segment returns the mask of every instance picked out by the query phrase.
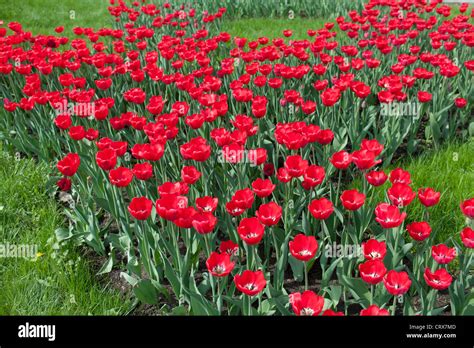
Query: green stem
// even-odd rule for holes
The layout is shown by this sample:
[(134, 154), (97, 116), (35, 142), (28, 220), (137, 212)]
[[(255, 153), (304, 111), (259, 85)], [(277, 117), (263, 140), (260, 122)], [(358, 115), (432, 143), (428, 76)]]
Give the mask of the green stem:
[(395, 316), (396, 314), (396, 308), (397, 296), (394, 296), (393, 301), (392, 311), (392, 315)]
[(304, 264), (304, 268), (305, 284), (305, 291), (308, 290), (308, 277), (307, 262), (303, 262)]

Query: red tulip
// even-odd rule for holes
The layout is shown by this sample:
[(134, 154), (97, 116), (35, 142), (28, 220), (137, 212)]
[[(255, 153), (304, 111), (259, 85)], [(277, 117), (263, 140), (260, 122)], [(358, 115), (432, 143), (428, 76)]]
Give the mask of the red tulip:
[(252, 206), (255, 198), (253, 193), (251, 189), (247, 188), (245, 189), (236, 191), (231, 200), (235, 203), (236, 206), (242, 209), (250, 209)]
[(114, 168), (117, 162), (117, 157), (116, 153), (113, 149), (109, 148), (105, 149), (97, 152), (96, 157), (96, 162), (99, 167), (104, 170), (108, 171)]
[(134, 197), (131, 201), (128, 207), (128, 210), (131, 215), (138, 220), (145, 220), (150, 216), (152, 209), (153, 205), (153, 201), (145, 197)]
[(460, 207), (463, 214), (467, 217), (471, 219), (474, 219), (474, 198), (469, 198), (471, 199), (466, 200), (460, 204)]
[(194, 216), (193, 215), (192, 227), (200, 234), (206, 234), (211, 233), (214, 229), (217, 223), (217, 218), (211, 213), (199, 213)]
[(376, 187), (384, 184), (388, 178), (386, 174), (382, 171), (371, 171), (367, 173), (366, 172), (365, 177), (366, 179), (369, 184)]
[(206, 262), (207, 269), (208, 269), (212, 276), (219, 277), (224, 277), (228, 275), (234, 269), (235, 263), (231, 261), (229, 253), (224, 253), (220, 254), (216, 252), (212, 252)]
[(342, 170), (348, 168), (349, 166), (352, 162), (352, 155), (345, 151), (340, 151), (335, 153), (334, 153), (330, 159), (330, 162), (338, 169)]
[(438, 264), (447, 264), (451, 262), (456, 256), (456, 249), (447, 247), (445, 244), (437, 244), (439, 245), (432, 246), (431, 251), (432, 249), (432, 256)]
[(57, 184), (58, 188), (62, 191), (69, 191), (71, 187), (72, 183), (70, 179), (68, 178), (62, 178), (58, 180), (56, 184)]
[(343, 192), (340, 198), (341, 202), (345, 209), (352, 211), (358, 210), (364, 204), (366, 196), (362, 193), (361, 193), (354, 189), (355, 190), (347, 190)]
[(332, 202), (325, 198), (320, 198), (322, 199), (316, 199), (312, 201), (308, 207), (309, 210), (313, 217), (319, 220), (324, 220), (328, 218), (332, 213), (334, 209)]
[(383, 241), (380, 242), (375, 239), (369, 239), (369, 240), (363, 243), (362, 244), (362, 248), (365, 259), (370, 260), (383, 260), (386, 254), (386, 243)]
[(464, 245), (468, 248), (474, 248), (474, 230), (469, 227), (466, 227), (461, 231), (460, 236)]
[(259, 220), (260, 222), (266, 226), (272, 226), (278, 224), (279, 221), (282, 215), (282, 207), (277, 204), (274, 202), (270, 202), (266, 204), (262, 204), (256, 212), (256, 216)]
[(389, 316), (389, 314), (388, 310), (379, 308), (377, 305), (372, 305), (367, 308), (360, 311), (360, 315), (363, 316)]
[(75, 153), (70, 153), (67, 155), (57, 163), (57, 168), (63, 175), (68, 176), (73, 176), (77, 171), (80, 165), (81, 160), (80, 159), (79, 155)]
[(321, 95), (321, 100), (323, 104), (324, 105), (329, 107), (332, 106), (338, 102), (341, 96), (340, 90), (337, 88), (327, 88)]
[(258, 218), (254, 217), (249, 218), (244, 218), (240, 223), (237, 230), (240, 237), (246, 244), (251, 245), (255, 245), (259, 243), (263, 237), (264, 233), (264, 225), (261, 224)]
[(153, 168), (151, 164), (147, 162), (143, 162), (145, 163), (139, 163), (135, 164), (132, 170), (133, 173), (136, 178), (140, 180), (146, 180), (150, 179), (153, 175)]
[(303, 175), (308, 166), (308, 161), (302, 159), (301, 156), (297, 155), (292, 155), (294, 156), (288, 156), (284, 164), (284, 168), (287, 170), (288, 174), (292, 177), (299, 177)]
[(377, 284), (382, 281), (383, 278), (387, 271), (382, 261), (378, 260), (369, 260), (359, 265), (359, 270), (361, 278), (366, 282), (373, 285)]
[(119, 167), (115, 169), (114, 169), (109, 172), (109, 176), (110, 182), (114, 185), (118, 187), (125, 187), (129, 185), (133, 179), (133, 171), (125, 167)]
[(413, 239), (417, 241), (422, 241), (429, 237), (431, 233), (431, 229), (430, 225), (426, 222), (415, 222), (408, 224), (406, 228), (408, 232)]
[(400, 207), (409, 205), (416, 196), (416, 194), (409, 185), (396, 183), (394, 184), (387, 190), (388, 196), (393, 205)]
[(418, 99), (421, 103), (425, 103), (431, 101), (432, 97), (432, 94), (428, 92), (424, 91), (418, 91), (417, 97), (418, 95)]
[(272, 180), (268, 179), (257, 178), (252, 184), (252, 188), (255, 193), (258, 197), (263, 198), (268, 196), (271, 195), (276, 185), (272, 184)]
[(324, 306), (324, 298), (314, 293), (313, 291), (308, 290), (301, 293), (291, 293), (289, 296), (289, 301), (292, 307), (294, 313), (298, 316), (316, 316), (320, 314)]
[(304, 175), (304, 182), (307, 186), (308, 187), (314, 187), (322, 183), (324, 179), (325, 175), (325, 171), (323, 167), (315, 165), (309, 165), (306, 169)]
[(237, 243), (235, 243), (231, 240), (226, 240), (228, 241), (222, 241), (219, 247), (219, 251), (222, 253), (226, 253), (232, 256), (233, 255), (237, 255), (239, 250), (239, 247)]
[(403, 184), (407, 185), (411, 184), (411, 177), (409, 172), (404, 170), (400, 168), (396, 168), (398, 169), (395, 169), (390, 172), (389, 179), (392, 184)]
[(184, 196), (171, 195), (158, 199), (155, 204), (156, 209), (159, 216), (166, 220), (171, 221), (175, 220), (178, 216), (179, 210), (188, 207), (188, 198)]
[(456, 107), (460, 108), (464, 108), (467, 104), (467, 100), (463, 98), (457, 98), (456, 97), (455, 102)]
[(450, 285), (452, 281), (452, 276), (443, 268), (439, 269), (434, 272), (430, 272), (432, 271), (427, 267), (426, 266), (424, 274), (424, 278), (427, 284), (431, 287), (437, 290), (443, 290), (447, 289)]
[(391, 205), (387, 203), (381, 203), (376, 207), (375, 212), (376, 217), (375, 220), (384, 228), (392, 228), (397, 227), (401, 225), (406, 216), (405, 212), (401, 213), (397, 206)]
[(253, 296), (259, 293), (264, 289), (266, 285), (266, 281), (263, 272), (259, 270), (254, 272), (249, 270), (245, 270), (241, 275), (234, 275), (234, 282), (238, 290), (245, 294), (249, 296)]
[(183, 144), (180, 148), (180, 152), (182, 156), (185, 160), (194, 160), (199, 162), (203, 162), (207, 160), (211, 153), (211, 147), (207, 143), (205, 139), (201, 137), (197, 137), (192, 139), (187, 143)]
[(196, 207), (199, 211), (203, 213), (207, 212), (212, 213), (217, 209), (218, 203), (218, 198), (213, 197), (209, 196), (206, 196), (202, 197), (196, 198)]
[(331, 309), (329, 309), (325, 310), (322, 314), (322, 316), (344, 316), (344, 313), (342, 312), (337, 312)]
[(380, 155), (382, 152), (384, 148), (384, 146), (375, 139), (370, 140), (368, 139), (363, 139), (361, 143), (360, 149), (362, 150), (366, 150), (371, 152), (376, 156)]
[(197, 182), (201, 176), (201, 173), (193, 166), (184, 166), (181, 171), (181, 179), (186, 183), (190, 185), (191, 185)]
[(436, 192), (431, 188), (420, 188), (418, 191), (418, 197), (420, 201), (424, 206), (429, 207), (438, 204), (440, 197), (440, 192)]
[(318, 248), (318, 244), (314, 236), (307, 236), (303, 234), (299, 234), (294, 237), (293, 241), (289, 241), (289, 248), (292, 255), (296, 259), (301, 261), (306, 262), (310, 260), (315, 257)]
[(407, 273), (403, 271), (399, 272), (392, 270), (385, 275), (383, 281), (384, 285), (388, 292), (393, 295), (396, 296), (404, 294), (408, 291), (411, 285), (411, 281)]
[(376, 156), (373, 152), (366, 150), (357, 150), (352, 153), (352, 159), (353, 163), (357, 166), (358, 169), (363, 170), (369, 169), (378, 164), (381, 163), (381, 160), (375, 160)]

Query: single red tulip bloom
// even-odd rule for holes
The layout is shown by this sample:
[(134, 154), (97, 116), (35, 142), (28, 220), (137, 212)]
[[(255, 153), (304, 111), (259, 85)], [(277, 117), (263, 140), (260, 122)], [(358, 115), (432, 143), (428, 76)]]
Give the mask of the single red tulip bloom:
[(302, 159), (301, 156), (297, 155), (292, 155), (294, 156), (288, 156), (284, 164), (284, 168), (287, 170), (288, 174), (292, 177), (299, 177), (303, 175), (308, 166), (308, 161)]
[(377, 284), (382, 281), (383, 278), (387, 271), (382, 261), (378, 260), (369, 260), (359, 265), (359, 270), (361, 278), (366, 282), (373, 285)]
[(118, 187), (125, 187), (129, 185), (133, 179), (133, 171), (125, 167), (119, 167), (115, 169), (114, 169), (109, 172), (109, 176), (110, 182), (114, 185)]
[(390, 172), (389, 179), (392, 184), (403, 184), (407, 185), (411, 184), (411, 177), (409, 172), (404, 170), (400, 168), (396, 168), (398, 169), (395, 169)]
[(357, 150), (352, 153), (352, 160), (356, 167), (361, 170), (365, 170), (369, 169), (378, 164), (381, 163), (381, 160), (376, 160), (376, 155), (372, 151), (364, 150)]
[(57, 168), (63, 175), (68, 176), (73, 176), (77, 171), (80, 165), (80, 158), (78, 154), (74, 153), (70, 153), (67, 155), (62, 159), (57, 162)]
[(266, 285), (266, 281), (263, 272), (259, 270), (254, 272), (249, 270), (245, 270), (241, 275), (234, 275), (234, 282), (238, 290), (245, 294), (249, 296), (253, 296), (259, 293), (264, 289)]
[(306, 169), (304, 175), (304, 182), (306, 183), (307, 187), (314, 187), (321, 184), (323, 182), (325, 175), (325, 170), (323, 167), (315, 165), (309, 165)]
[(379, 308), (377, 305), (372, 305), (367, 308), (360, 311), (360, 315), (363, 316), (389, 316), (389, 314), (388, 310)]
[(134, 197), (131, 201), (128, 207), (128, 211), (135, 219), (140, 220), (145, 220), (150, 216), (152, 209), (153, 205), (153, 201), (145, 197)]
[(230, 254), (226, 253), (222, 253), (220, 254), (216, 252), (212, 252), (209, 258), (207, 259), (206, 264), (208, 270), (212, 276), (219, 277), (224, 277), (228, 275), (234, 269), (235, 263), (231, 261)]
[(198, 181), (201, 176), (201, 173), (193, 166), (184, 166), (181, 171), (181, 179), (186, 183), (190, 185), (191, 185)]
[(312, 201), (308, 207), (309, 210), (313, 217), (319, 220), (324, 220), (328, 218), (332, 213), (334, 209), (332, 202), (325, 198), (320, 198), (322, 199), (316, 199)]
[(139, 163), (135, 164), (132, 170), (133, 173), (136, 178), (140, 180), (146, 180), (150, 179), (153, 175), (153, 168), (151, 164), (147, 162), (143, 162), (145, 163)]
[(418, 191), (418, 197), (420, 201), (424, 206), (428, 207), (436, 205), (439, 202), (440, 198), (440, 192), (437, 192), (431, 188), (420, 188)]
[(211, 233), (214, 229), (217, 223), (217, 218), (211, 213), (199, 213), (194, 216), (193, 215), (192, 227), (200, 234), (206, 234)]
[(252, 207), (254, 200), (255, 199), (254, 194), (250, 188), (246, 188), (246, 189), (236, 191), (231, 200), (235, 203), (236, 206), (242, 209), (249, 209)]
[(431, 101), (432, 98), (432, 94), (428, 92), (424, 91), (419, 91), (417, 95), (418, 99), (421, 103), (425, 103)]
[(213, 213), (217, 208), (218, 204), (218, 198), (209, 196), (206, 196), (202, 197), (196, 198), (196, 207), (199, 211), (204, 213), (205, 212)]
[(394, 184), (387, 190), (388, 196), (393, 205), (400, 207), (409, 205), (413, 200), (416, 196), (416, 194), (409, 185), (396, 183)]
[(266, 179), (258, 178), (252, 183), (252, 188), (255, 193), (258, 197), (263, 198), (271, 195), (276, 185), (274, 185), (270, 179)]
[(352, 155), (345, 151), (341, 151), (334, 153), (330, 159), (330, 161), (333, 165), (335, 167), (340, 170), (347, 169), (350, 165), (352, 162)]
[(430, 272), (432, 271), (427, 267), (425, 270), (424, 274), (424, 278), (427, 284), (431, 287), (437, 290), (444, 290), (448, 288), (451, 284), (452, 280), (452, 276), (443, 268), (439, 269), (434, 272)]
[(375, 212), (376, 217), (375, 220), (384, 228), (392, 228), (400, 226), (406, 216), (406, 212), (400, 213), (399, 207), (386, 203), (381, 203), (376, 207)]
[(380, 241), (380, 242), (375, 239), (369, 239), (369, 240), (363, 243), (362, 244), (362, 248), (365, 259), (370, 260), (383, 260), (386, 254), (386, 244), (384, 241)]
[(361, 193), (354, 189), (352, 190), (347, 190), (343, 192), (340, 198), (341, 202), (345, 209), (352, 211), (358, 210), (359, 208), (363, 206), (366, 197), (365, 194)]
[(239, 248), (238, 244), (233, 242), (232, 240), (227, 240), (229, 241), (222, 241), (219, 247), (219, 251), (222, 253), (226, 253), (232, 256), (233, 255), (237, 255), (239, 250)]
[(406, 293), (409, 289), (411, 285), (411, 281), (407, 273), (403, 271), (399, 272), (392, 270), (387, 273), (383, 279), (383, 282), (385, 287), (389, 293), (395, 296), (401, 295)]
[(260, 222), (266, 226), (272, 226), (278, 224), (279, 221), (282, 215), (282, 207), (277, 204), (274, 202), (270, 202), (266, 204), (262, 204), (256, 212), (256, 215)]
[(240, 223), (237, 230), (240, 237), (246, 244), (251, 245), (255, 245), (259, 243), (263, 237), (264, 233), (264, 225), (261, 224), (258, 218), (254, 217), (249, 218), (244, 218)]
[(460, 204), (460, 207), (463, 214), (467, 217), (471, 219), (474, 219), (474, 198), (469, 198), (471, 199), (466, 200)]
[(445, 244), (441, 244), (433, 246), (432, 247), (432, 256), (438, 264), (447, 264), (451, 262), (456, 256), (456, 249), (447, 247)]
[(408, 232), (413, 239), (417, 241), (422, 241), (429, 237), (431, 233), (431, 229), (430, 225), (426, 222), (415, 222), (408, 224), (406, 228)]
[(474, 230), (469, 227), (466, 227), (461, 231), (460, 236), (464, 245), (468, 248), (474, 248)]
[(315, 257), (318, 247), (317, 239), (313, 236), (307, 236), (303, 234), (299, 234), (294, 237), (293, 241), (289, 241), (289, 248), (292, 255), (296, 259), (301, 261), (306, 262), (310, 260)]
[(388, 178), (388, 176), (382, 171), (371, 171), (367, 173), (366, 172), (365, 177), (366, 179), (369, 184), (376, 187), (380, 186), (384, 184)]
[(292, 307), (294, 313), (298, 316), (316, 316), (320, 314), (324, 306), (324, 298), (314, 293), (313, 291), (308, 290), (301, 293), (293, 293), (289, 295), (289, 301)]

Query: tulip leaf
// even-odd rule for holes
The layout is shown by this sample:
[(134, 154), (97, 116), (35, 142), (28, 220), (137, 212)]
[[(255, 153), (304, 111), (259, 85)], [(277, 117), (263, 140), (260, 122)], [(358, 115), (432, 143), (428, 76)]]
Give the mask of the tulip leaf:
[(155, 287), (149, 279), (145, 279), (147, 280), (142, 280), (138, 282), (134, 289), (133, 288), (134, 293), (140, 301), (145, 303), (148, 304), (157, 304), (157, 298), (158, 300), (157, 291)]

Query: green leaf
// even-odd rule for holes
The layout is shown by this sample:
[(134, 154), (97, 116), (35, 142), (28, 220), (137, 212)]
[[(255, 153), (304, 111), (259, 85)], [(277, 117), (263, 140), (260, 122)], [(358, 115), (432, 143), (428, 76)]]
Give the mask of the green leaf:
[(292, 270), (294, 279), (299, 282), (301, 282), (304, 278), (304, 266), (303, 262), (300, 261), (291, 256), (288, 259), (290, 266)]
[(97, 274), (98, 275), (100, 275), (110, 273), (113, 267), (115, 257), (113, 251), (112, 254), (108, 259), (101, 267)]
[(147, 280), (143, 280), (139, 281), (137, 285), (133, 288), (134, 293), (141, 302), (148, 304), (157, 304), (157, 298), (158, 300), (157, 291), (155, 287), (149, 279), (145, 279)]

